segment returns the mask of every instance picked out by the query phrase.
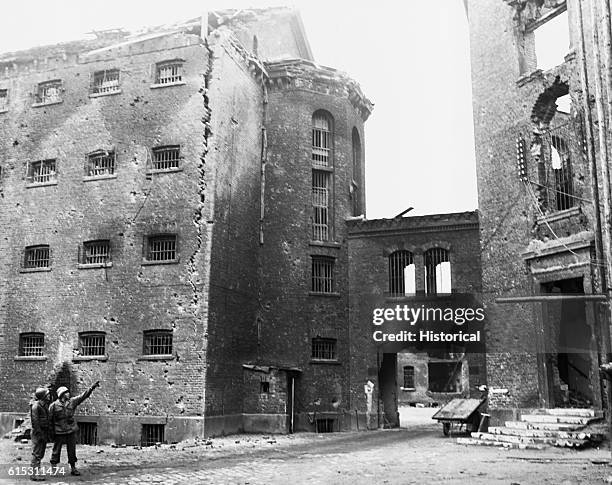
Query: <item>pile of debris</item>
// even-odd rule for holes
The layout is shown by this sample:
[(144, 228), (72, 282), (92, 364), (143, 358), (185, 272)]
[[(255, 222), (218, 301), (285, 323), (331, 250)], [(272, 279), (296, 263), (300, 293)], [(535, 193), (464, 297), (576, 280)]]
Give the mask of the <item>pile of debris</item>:
[(458, 438), (458, 443), (465, 444), (491, 446), (498, 446), (508, 448), (533, 449), (542, 449), (549, 446), (572, 448), (582, 448), (599, 445), (604, 438), (604, 429), (600, 426), (593, 425), (603, 420), (603, 412), (590, 409), (557, 408), (555, 409), (542, 409), (522, 416), (520, 421), (506, 421), (505, 426), (495, 427), (489, 427), (488, 432), (472, 432), (470, 438)]

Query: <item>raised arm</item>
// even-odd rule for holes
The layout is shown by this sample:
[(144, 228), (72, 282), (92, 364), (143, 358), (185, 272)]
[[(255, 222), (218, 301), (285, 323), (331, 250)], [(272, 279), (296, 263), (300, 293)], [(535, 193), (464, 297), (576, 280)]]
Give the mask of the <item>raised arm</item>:
[(94, 390), (100, 385), (99, 381), (96, 381), (91, 387), (81, 394), (73, 398), (72, 399), (72, 400), (75, 404), (76, 407), (89, 397)]

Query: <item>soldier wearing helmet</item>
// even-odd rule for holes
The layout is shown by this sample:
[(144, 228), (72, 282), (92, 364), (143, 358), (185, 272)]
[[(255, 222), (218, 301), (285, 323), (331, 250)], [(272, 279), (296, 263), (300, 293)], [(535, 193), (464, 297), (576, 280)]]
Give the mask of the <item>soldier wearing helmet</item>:
[(30, 412), (31, 416), (31, 441), (33, 446), (31, 466), (34, 472), (30, 479), (37, 481), (44, 480), (44, 476), (38, 473), (41, 461), (45, 453), (47, 442), (51, 441), (51, 430), (49, 420), (49, 404), (51, 400), (51, 396), (48, 389), (42, 387), (35, 390), (35, 401), (32, 403)]
[(49, 409), (49, 414), (55, 436), (55, 441), (51, 458), (51, 464), (55, 466), (60, 462), (62, 444), (66, 443), (67, 453), (72, 475), (81, 475), (76, 466), (77, 459), (76, 454), (76, 435), (79, 428), (74, 418), (75, 409), (99, 386), (99, 380), (87, 390), (78, 396), (71, 398), (69, 390), (65, 387), (61, 387), (57, 389), (57, 393), (58, 399), (52, 403)]

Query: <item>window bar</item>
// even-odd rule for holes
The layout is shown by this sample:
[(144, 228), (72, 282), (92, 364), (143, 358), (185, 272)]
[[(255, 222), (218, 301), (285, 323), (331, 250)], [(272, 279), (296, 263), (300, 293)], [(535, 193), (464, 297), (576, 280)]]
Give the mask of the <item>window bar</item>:
[(23, 335), (21, 340), (22, 356), (43, 356), (44, 342), (44, 335), (40, 334), (41, 335)]
[(325, 241), (329, 240), (329, 183), (330, 175), (326, 172), (318, 170), (313, 170), (312, 175), (313, 218), (313, 240), (318, 241)]
[(83, 335), (81, 338), (81, 355), (86, 356), (98, 356), (105, 355), (105, 335)]

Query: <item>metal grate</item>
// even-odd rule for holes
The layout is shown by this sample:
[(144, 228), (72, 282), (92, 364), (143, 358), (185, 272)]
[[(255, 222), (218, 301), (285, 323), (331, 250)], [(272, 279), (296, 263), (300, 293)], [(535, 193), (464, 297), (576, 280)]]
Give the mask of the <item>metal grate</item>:
[(88, 332), (79, 334), (80, 348), (79, 348), (81, 356), (101, 356), (105, 355), (105, 334), (101, 332)]
[(330, 191), (330, 173), (325, 171), (317, 170), (312, 170), (312, 177), (313, 217), (313, 223), (312, 227), (313, 233), (313, 240), (318, 241), (325, 241), (329, 240), (329, 213)]
[(391, 254), (388, 259), (389, 267), (389, 293), (396, 296), (416, 293), (416, 282), (415, 267), (412, 252), (405, 250), (399, 250)]
[(176, 145), (170, 146), (158, 147), (153, 149), (153, 155), (152, 168), (155, 170), (165, 170), (179, 168), (180, 154), (180, 146)]
[(79, 444), (86, 445), (97, 445), (97, 422), (85, 422), (81, 421), (78, 423), (79, 429)]
[(52, 103), (61, 101), (61, 92), (62, 84), (61, 80), (53, 80), (38, 84), (36, 95), (36, 103)]
[(120, 71), (117, 69), (96, 71), (93, 76), (92, 93), (97, 94), (111, 93), (120, 91), (119, 84), (119, 79)]
[(165, 424), (142, 424), (141, 443), (142, 447), (153, 446), (159, 443), (164, 443)]
[(20, 356), (44, 356), (44, 333), (25, 333), (20, 335), (19, 350)]
[(569, 209), (575, 205), (571, 158), (572, 150), (571, 144), (577, 136), (572, 122), (568, 121), (549, 130), (542, 135), (542, 146), (545, 163), (545, 171), (543, 184), (546, 188), (546, 203), (549, 211), (559, 211)]
[(451, 277), (449, 253), (446, 249), (440, 248), (433, 248), (426, 251), (424, 255), (425, 273), (425, 290), (426, 294), (434, 295), (440, 293), (451, 293)]
[(330, 122), (328, 117), (324, 114), (315, 114), (313, 118), (312, 141), (312, 161), (314, 166), (326, 167), (330, 166), (331, 140)]
[(415, 388), (414, 374), (414, 370), (415, 370), (413, 366), (404, 366), (403, 369), (403, 387), (406, 388)]
[(336, 360), (336, 339), (322, 338), (312, 338), (312, 349), (311, 358), (319, 360)]
[(147, 261), (171, 261), (176, 259), (177, 253), (176, 249), (177, 243), (176, 245), (177, 240), (176, 235), (162, 235), (160, 236), (152, 236), (148, 238), (147, 257)]
[(172, 350), (173, 336), (171, 330), (156, 330), (154, 331), (145, 331), (143, 341), (143, 355), (172, 355)]
[(265, 394), (270, 393), (270, 382), (268, 381), (260, 381), (260, 392), (261, 394)]
[(50, 267), (50, 247), (47, 245), (41, 245), (39, 246), (34, 246), (26, 247), (25, 251), (24, 260), (24, 269), (45, 268)]
[(4, 110), (7, 109), (8, 105), (8, 90), (6, 89), (0, 89), (0, 110)]
[(115, 172), (115, 151), (98, 151), (88, 155), (88, 170), (87, 175), (92, 176), (113, 175)]
[(95, 241), (88, 241), (83, 244), (83, 255), (82, 264), (101, 264), (109, 262), (111, 259), (111, 249), (109, 240), (97, 240)]
[(319, 293), (333, 293), (334, 289), (334, 279), (333, 274), (334, 262), (334, 258), (323, 256), (312, 256), (312, 286), (311, 291)]
[(334, 432), (335, 423), (335, 419), (329, 418), (317, 418), (315, 422), (316, 424), (316, 433), (330, 433)]
[(182, 81), (183, 65), (183, 61), (165, 61), (167, 62), (158, 63), (156, 66), (156, 84), (168, 84), (180, 82)]
[(28, 178), (31, 183), (45, 183), (50, 182), (56, 180), (56, 159), (49, 159), (47, 160), (43, 160), (30, 163), (29, 167), (29, 171)]

